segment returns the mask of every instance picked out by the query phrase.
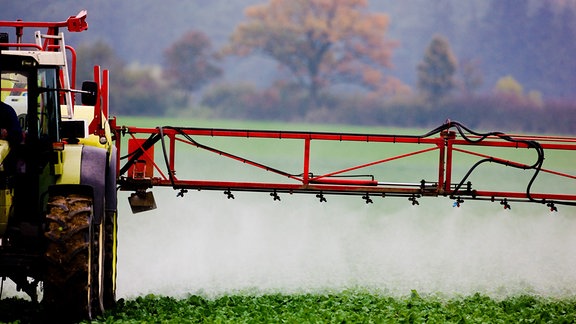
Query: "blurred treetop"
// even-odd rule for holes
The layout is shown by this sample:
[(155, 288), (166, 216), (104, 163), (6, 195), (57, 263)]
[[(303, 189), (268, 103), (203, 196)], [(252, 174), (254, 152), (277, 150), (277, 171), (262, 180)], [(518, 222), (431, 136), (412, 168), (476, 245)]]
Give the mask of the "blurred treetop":
[(311, 100), (318, 106), (320, 90), (341, 83), (350, 83), (374, 90), (386, 87), (387, 82), (385, 74), (387, 69), (391, 67), (392, 49), (397, 45), (386, 36), (389, 23), (388, 17), (384, 14), (367, 11), (367, 0), (343, 0), (339, 1), (319, 0), (272, 0), (265, 4), (248, 7), (245, 12), (247, 20), (239, 24), (233, 34), (227, 52), (239, 55), (261, 54), (276, 61), (302, 88), (306, 89)]

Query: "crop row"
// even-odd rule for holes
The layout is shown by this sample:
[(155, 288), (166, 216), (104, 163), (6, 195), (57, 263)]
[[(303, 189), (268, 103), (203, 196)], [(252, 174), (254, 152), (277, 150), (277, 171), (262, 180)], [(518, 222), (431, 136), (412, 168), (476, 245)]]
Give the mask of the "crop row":
[(314, 294), (292, 295), (277, 294), (257, 296), (231, 295), (212, 299), (194, 296), (179, 300), (173, 298), (150, 295), (129, 300), (121, 300), (116, 308), (105, 313), (96, 323), (133, 323), (137, 322), (174, 323), (194, 323), (198, 322), (219, 323), (342, 323), (368, 323), (372, 322), (385, 323), (488, 323), (523, 323), (576, 323), (576, 298), (550, 299), (527, 295), (498, 300), (479, 294), (466, 297), (447, 299), (432, 297), (422, 297), (415, 291), (407, 298), (397, 298), (350, 291), (336, 294), (318, 295)]

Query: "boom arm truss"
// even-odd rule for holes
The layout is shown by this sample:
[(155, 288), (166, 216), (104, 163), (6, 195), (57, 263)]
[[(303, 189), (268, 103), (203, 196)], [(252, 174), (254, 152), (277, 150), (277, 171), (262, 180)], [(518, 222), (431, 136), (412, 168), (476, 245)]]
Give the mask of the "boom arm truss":
[[(154, 186), (165, 186), (180, 190), (179, 196), (190, 189), (203, 190), (221, 190), (231, 199), (234, 191), (268, 192), (276, 200), (280, 200), (279, 193), (305, 193), (314, 194), (322, 201), (326, 201), (325, 195), (359, 195), (368, 203), (372, 203), (372, 197), (407, 197), (414, 204), (418, 204), (418, 198), (428, 196), (445, 196), (455, 200), (454, 204), (458, 206), (466, 199), (498, 201), (506, 208), (510, 208), (509, 202), (529, 202), (545, 204), (552, 210), (556, 210), (556, 205), (576, 205), (576, 193), (533, 192), (533, 184), (540, 174), (551, 175), (568, 182), (576, 180), (576, 175), (560, 170), (551, 170), (543, 167), (545, 152), (554, 151), (576, 151), (576, 138), (565, 137), (510, 135), (498, 132), (477, 133), (457, 122), (449, 121), (423, 135), (398, 135), (252, 130), (177, 127), (142, 128), (138, 127), (114, 127), (118, 152), (122, 152), (120, 136), (129, 136), (130, 148), (126, 155), (118, 158), (118, 183), (120, 189), (141, 193)], [(224, 180), (182, 179), (176, 176), (176, 149), (183, 144), (211, 153), (216, 157), (225, 158), (277, 176), (283, 181), (234, 181)], [(379, 158), (344, 168), (318, 174), (311, 172), (312, 142), (385, 143), (419, 146), (417, 150)], [(294, 173), (218, 148), (214, 145), (204, 145), (200, 139), (211, 138), (277, 139), (284, 141), (301, 141), (303, 145), (301, 172)], [(381, 166), (391, 162), (422, 155), (431, 152), (436, 152), (436, 179), (411, 182), (389, 182), (378, 180), (375, 175), (353, 173)], [(469, 179), (476, 169), (485, 162), (530, 172), (524, 191), (483, 190), (473, 187)], [(531, 162), (523, 162), (497, 157), (488, 151), (495, 148), (531, 150)], [(455, 154), (463, 155), (476, 160), (463, 175), (456, 180), (453, 164)], [(159, 146), (162, 154), (158, 162), (153, 158), (154, 146)], [(195, 168), (188, 158), (184, 164), (184, 168)], [(346, 158), (347, 152), (340, 152)]]

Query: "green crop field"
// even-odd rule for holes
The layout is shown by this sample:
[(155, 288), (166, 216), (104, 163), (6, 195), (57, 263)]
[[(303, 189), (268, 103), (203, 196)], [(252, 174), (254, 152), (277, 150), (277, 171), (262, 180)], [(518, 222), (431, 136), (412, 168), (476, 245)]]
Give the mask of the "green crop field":
[[(250, 295), (229, 295), (214, 299), (192, 296), (180, 299), (151, 295), (139, 297), (128, 300), (120, 300), (117, 307), (107, 312), (91, 323), (574, 323), (576, 319), (576, 299), (550, 299), (526, 295), (497, 300), (479, 294), (451, 299), (442, 299), (435, 297), (422, 297), (415, 291), (405, 298), (396, 298), (364, 292), (345, 291), (335, 294), (306, 294), (296, 295), (274, 294), (256, 296)], [(0, 303), (0, 315), (3, 322), (22, 323), (36, 320), (41, 317), (41, 309), (21, 300), (9, 299)]]
[[(191, 190), (179, 198), (171, 188), (154, 188), (158, 209), (132, 216), (126, 201), (128, 193), (121, 192), (119, 203), (118, 290), (119, 304), (96, 321), (103, 323), (226, 323), (342, 323), (422, 323), (507, 323), (511, 322), (570, 323), (576, 321), (576, 234), (576, 212), (573, 207), (559, 207), (559, 213), (550, 213), (546, 207), (534, 204), (512, 204), (512, 210), (504, 211), (498, 203), (467, 201), (459, 208), (453, 208), (449, 198), (421, 198), (419, 206), (412, 206), (406, 198), (375, 198), (373, 204), (367, 204), (358, 196), (327, 196), (327, 202), (321, 203), (312, 195), (281, 194), (282, 201), (275, 201), (266, 193), (237, 192), (234, 199), (229, 199), (221, 192)], [(278, 176), (178, 143), (176, 159), (176, 175), (181, 179), (288, 181)], [(399, 144), (351, 143), (325, 143), (313, 141), (310, 172), (319, 174), (385, 158), (422, 148)], [(230, 139), (197, 137), (199, 142), (297, 174), (302, 172), (303, 142), (288, 140)], [(160, 125), (223, 128), (399, 134), (424, 134), (428, 130), (226, 121), (120, 118), (117, 124), (155, 127)], [(380, 181), (417, 182), (423, 179), (434, 181), (437, 176), (437, 153), (431, 152), (354, 172), (374, 175)], [(496, 165), (486, 165), (478, 169), (469, 179), (476, 185), (493, 189), (524, 190), (532, 174)], [(22, 300), (9, 298), (0, 302), (0, 321), (9, 322), (33, 318), (41, 309)], [(534, 183), (536, 191), (575, 193), (575, 184), (544, 175)], [(574, 173), (574, 152), (548, 155), (544, 166)], [(510, 149), (492, 154), (529, 163), (535, 156), (530, 150)], [(455, 154), (455, 180), (463, 175), (476, 159)], [(163, 166), (161, 150), (155, 150), (156, 161)]]
[(209, 300), (195, 296), (179, 300), (173, 298), (152, 296), (140, 297), (123, 303), (114, 310), (107, 313), (95, 323), (128, 323), (139, 322), (162, 323), (343, 323), (573, 323), (576, 319), (576, 300), (550, 300), (529, 296), (520, 296), (497, 301), (478, 294), (472, 296), (446, 300), (431, 297), (422, 299), (415, 291), (407, 298), (394, 298), (364, 293), (346, 291), (338, 294), (314, 295), (284, 295), (244, 296), (238, 295), (224, 296), (214, 300)]

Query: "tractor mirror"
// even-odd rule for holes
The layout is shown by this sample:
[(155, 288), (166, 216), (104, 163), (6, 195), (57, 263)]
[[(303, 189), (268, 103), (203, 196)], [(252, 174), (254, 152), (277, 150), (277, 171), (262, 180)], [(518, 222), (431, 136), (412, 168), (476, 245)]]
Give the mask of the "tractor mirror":
[(91, 106), (95, 106), (97, 101), (98, 91), (98, 86), (96, 82), (92, 81), (84, 81), (82, 84), (82, 88), (81, 101), (83, 105)]

